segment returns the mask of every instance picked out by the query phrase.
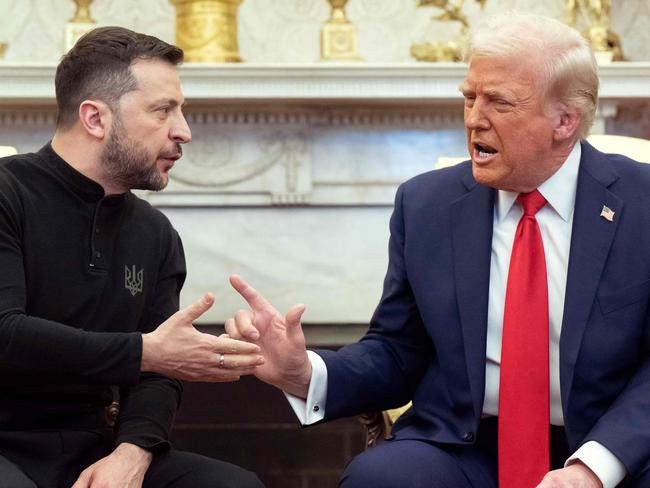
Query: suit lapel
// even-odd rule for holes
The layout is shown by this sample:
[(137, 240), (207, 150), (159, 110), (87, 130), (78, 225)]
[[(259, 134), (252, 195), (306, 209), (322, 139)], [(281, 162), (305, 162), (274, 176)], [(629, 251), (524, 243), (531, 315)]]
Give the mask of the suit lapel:
[(452, 203), (451, 212), (454, 273), (459, 311), (462, 327), (467, 369), (476, 415), (480, 417), (484, 398), (488, 299), (494, 199), (494, 190), (476, 183), (469, 170), (464, 176), (464, 182), (469, 192)]
[[(606, 157), (587, 143), (582, 144), (582, 154), (578, 179), (565, 299), (565, 303), (560, 343), (560, 366), (562, 403), (565, 414), (568, 410), (569, 393), (572, 389), (574, 370), (583, 336), (601, 277), (623, 208), (623, 201), (607, 189), (618, 177)], [(612, 223), (599, 215), (604, 205), (616, 212)]]

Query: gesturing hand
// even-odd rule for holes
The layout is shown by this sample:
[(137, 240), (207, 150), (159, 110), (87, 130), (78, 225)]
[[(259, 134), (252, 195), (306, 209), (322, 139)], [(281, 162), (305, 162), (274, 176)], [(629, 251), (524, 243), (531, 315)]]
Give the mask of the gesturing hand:
[(259, 354), (260, 348), (256, 345), (226, 337), (218, 337), (200, 332), (194, 328), (193, 321), (197, 319), (214, 304), (214, 296), (208, 293), (188, 307), (178, 311), (151, 333), (143, 334), (143, 348), (141, 370), (157, 372), (178, 379), (192, 381), (220, 382), (237, 380), (240, 376), (253, 373), (258, 366), (264, 362), (263, 357)]
[(305, 340), (300, 321), (305, 308), (303, 304), (295, 305), (284, 316), (279, 312), (258, 292), (238, 276), (234, 275), (230, 277), (230, 284), (246, 301), (252, 310), (239, 310), (233, 318), (229, 318), (225, 324), (226, 333), (232, 338), (248, 340), (260, 346), (265, 362), (254, 370), (254, 374), (261, 380), (299, 397), (306, 398), (311, 377), (311, 364), (308, 359)]

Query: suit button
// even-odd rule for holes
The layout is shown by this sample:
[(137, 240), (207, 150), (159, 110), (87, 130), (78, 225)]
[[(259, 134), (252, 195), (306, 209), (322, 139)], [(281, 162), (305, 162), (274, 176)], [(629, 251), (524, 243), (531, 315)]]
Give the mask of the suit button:
[(474, 439), (474, 433), (472, 432), (465, 432), (462, 437), (462, 440), (465, 442), (472, 442)]
[(313, 407), (313, 411), (316, 412), (317, 412), (321, 409), (320, 408), (318, 405), (314, 405)]

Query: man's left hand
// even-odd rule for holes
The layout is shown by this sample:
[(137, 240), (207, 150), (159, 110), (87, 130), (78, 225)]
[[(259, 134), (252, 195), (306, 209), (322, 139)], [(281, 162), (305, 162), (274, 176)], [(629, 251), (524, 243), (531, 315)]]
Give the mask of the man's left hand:
[(109, 455), (91, 465), (82, 472), (72, 488), (141, 488), (145, 474), (152, 460), (152, 453), (130, 443), (122, 443)]
[(536, 488), (604, 488), (601, 482), (591, 469), (581, 462), (576, 463), (561, 469), (551, 471), (545, 475), (542, 481)]

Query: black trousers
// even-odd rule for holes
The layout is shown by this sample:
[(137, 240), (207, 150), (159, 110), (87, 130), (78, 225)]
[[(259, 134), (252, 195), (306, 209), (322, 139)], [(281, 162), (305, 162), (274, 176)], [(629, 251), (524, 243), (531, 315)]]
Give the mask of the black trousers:
[[(70, 488), (84, 469), (111, 452), (111, 442), (100, 433), (80, 431), (57, 431), (55, 432), (0, 432), (0, 488)], [(143, 488), (264, 488), (256, 475), (234, 465), (195, 454), (173, 450), (155, 455), (144, 479)]]

